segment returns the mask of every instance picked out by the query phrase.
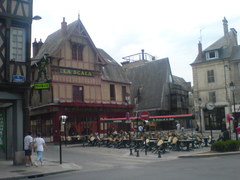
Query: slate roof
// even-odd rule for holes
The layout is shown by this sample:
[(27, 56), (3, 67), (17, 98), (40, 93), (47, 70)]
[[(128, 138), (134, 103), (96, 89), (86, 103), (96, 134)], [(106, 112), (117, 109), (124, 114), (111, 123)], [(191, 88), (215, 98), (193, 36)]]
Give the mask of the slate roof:
[(102, 67), (102, 80), (109, 81), (124, 83), (130, 84), (130, 82), (123, 68), (108, 54), (102, 49), (98, 49), (98, 50), (100, 54), (104, 59), (106, 63), (107, 64)]
[(41, 59), (45, 53), (51, 55), (58, 49), (62, 42), (63, 42), (67, 39), (69, 39), (69, 37), (72, 33), (79, 22), (79, 20), (77, 20), (72, 23), (68, 25), (67, 26), (67, 31), (66, 35), (62, 35), (61, 29), (57, 30), (57, 31), (49, 35), (46, 40), (43, 44), (41, 48), (38, 53), (34, 59)]
[(169, 83), (172, 76), (168, 57), (163, 59), (148, 62), (141, 66), (130, 68), (126, 70), (128, 78), (129, 78), (132, 83), (131, 90), (131, 101), (134, 102), (134, 97), (137, 97), (138, 95), (139, 88), (143, 88), (140, 91), (140, 100), (138, 104), (137, 106), (136, 104), (136, 111), (139, 110), (150, 110), (148, 111), (155, 110), (170, 110), (169, 97), (170, 92), (169, 87)]
[(189, 81), (189, 83), (184, 80), (183, 78), (173, 75), (173, 80), (174, 84), (176, 84), (180, 86), (185, 90), (189, 90), (188, 91), (191, 89), (191, 85)]
[(240, 60), (240, 46), (235, 46), (234, 48), (233, 46), (232, 55), (230, 59), (231, 60), (235, 61), (236, 60)]
[[(226, 36), (224, 36), (219, 39), (212, 44), (210, 46), (203, 50), (203, 57), (200, 59), (198, 55), (193, 63), (198, 63), (206, 61), (205, 53), (209, 51), (216, 50), (220, 50), (219, 58), (214, 60), (229, 58), (232, 56), (232, 48), (237, 45), (236, 40), (235, 29), (232, 28), (228, 33), (229, 34)], [(213, 61), (212, 59), (211, 61)], [(228, 36), (228, 39), (227, 37)]]

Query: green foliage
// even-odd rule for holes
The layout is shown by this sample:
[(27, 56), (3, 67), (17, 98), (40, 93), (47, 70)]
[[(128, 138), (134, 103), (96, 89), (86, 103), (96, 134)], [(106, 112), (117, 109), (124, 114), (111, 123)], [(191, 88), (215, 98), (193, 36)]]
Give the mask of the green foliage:
[(229, 140), (225, 141), (217, 141), (211, 146), (211, 150), (221, 152), (236, 151), (238, 151), (240, 147), (240, 141), (238, 140)]

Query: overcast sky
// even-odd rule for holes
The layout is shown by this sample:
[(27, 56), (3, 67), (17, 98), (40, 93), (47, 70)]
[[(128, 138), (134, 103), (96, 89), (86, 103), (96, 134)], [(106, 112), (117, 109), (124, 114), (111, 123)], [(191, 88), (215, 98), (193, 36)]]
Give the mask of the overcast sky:
[(240, 32), (240, 12), (237, 0), (230, 0), (226, 1), (218, 0), (202, 0), (200, 1), (190, 0), (94, 0), (33, 0), (33, 15), (39, 15), (43, 18), (38, 21), (33, 21), (32, 28), (32, 40), (41, 38), (44, 43), (48, 35), (60, 29), (63, 16), (69, 24), (78, 19), (78, 12), (82, 22), (93, 41), (96, 47), (103, 49), (119, 63), (123, 61), (122, 57), (138, 53), (143, 49), (148, 53), (160, 59), (167, 57), (169, 58), (172, 74), (183, 78), (187, 81), (192, 81), (192, 69), (190, 65), (195, 59), (197, 55), (197, 45), (200, 39), (200, 33), (202, 44), (204, 49), (223, 36), (223, 31), (222, 20), (225, 16), (228, 21), (229, 28), (234, 28)]

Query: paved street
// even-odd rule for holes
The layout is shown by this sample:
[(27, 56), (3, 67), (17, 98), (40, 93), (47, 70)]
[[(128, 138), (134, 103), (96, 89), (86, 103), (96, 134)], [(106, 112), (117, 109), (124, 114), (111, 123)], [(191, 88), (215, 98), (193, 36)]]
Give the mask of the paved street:
[[(81, 170), (68, 173), (54, 175), (38, 178), (42, 180), (49, 179), (55, 180), (60, 179), (69, 180), (78, 179), (91, 180), (95, 179), (102, 180), (110, 179), (118, 180), (129, 179), (133, 180), (154, 179), (173, 180), (178, 179), (191, 180), (193, 179), (198, 180), (202, 179), (211, 180), (227, 180), (225, 179), (233, 180), (238, 179), (238, 167), (240, 155), (226, 156), (220, 156), (204, 158), (177, 158), (179, 153), (187, 154), (192, 152), (171, 152), (162, 155), (162, 158), (158, 158), (156, 154), (149, 154), (145, 156), (144, 152), (140, 152), (140, 157), (130, 156), (128, 150), (124, 149), (114, 149), (108, 148), (88, 147), (84, 148), (76, 146), (74, 147), (63, 147), (63, 161), (69, 161), (77, 164), (81, 166)], [(56, 152), (59, 148), (56, 146), (52, 146), (46, 154), (47, 157), (58, 158)], [(203, 151), (201, 150), (193, 150), (196, 151)]]

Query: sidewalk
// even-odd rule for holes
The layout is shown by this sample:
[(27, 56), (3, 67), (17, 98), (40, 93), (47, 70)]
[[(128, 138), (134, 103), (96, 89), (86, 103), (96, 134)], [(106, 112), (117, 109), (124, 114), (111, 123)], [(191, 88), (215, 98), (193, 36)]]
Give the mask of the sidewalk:
[[(82, 169), (82, 167), (73, 163), (66, 163), (60, 164), (59, 161), (49, 160), (44, 160), (43, 166), (39, 166), (37, 167), (33, 166), (29, 167), (25, 167), (24, 165), (18, 166), (13, 166), (13, 161), (8, 161), (0, 160), (0, 180), (17, 179), (32, 178), (45, 176), (49, 175), (73, 171), (77, 171)], [(150, 162), (155, 161), (163, 161), (175, 159), (180, 158), (196, 158), (216, 156), (231, 155), (240, 154), (240, 151), (235, 152), (221, 153), (214, 153), (210, 152), (210, 147), (205, 147), (201, 148), (188, 151), (174, 151), (168, 152), (164, 154), (161, 154), (161, 158), (158, 158), (156, 154), (150, 153), (145, 157), (144, 152), (141, 152), (140, 157), (136, 157), (136, 152), (131, 157), (128, 149), (117, 149), (111, 148), (107, 149), (109, 154), (109, 151), (114, 151), (111, 153), (118, 157), (122, 159), (126, 158), (128, 159), (146, 161)], [(85, 151), (90, 151), (94, 153), (106, 153), (106, 148), (97, 147), (88, 147), (83, 149), (87, 150)], [(71, 148), (69, 145), (67, 148)], [(33, 155), (33, 159), (35, 158)]]
[(5, 161), (0, 160), (0, 180), (6, 180), (19, 179), (40, 177), (52, 174), (62, 173), (72, 171), (76, 171), (81, 169), (81, 167), (75, 164), (71, 163), (67, 163), (59, 164), (59, 162), (53, 161), (48, 161), (44, 160), (44, 162), (43, 166), (39, 166), (37, 167), (33, 166), (29, 167), (25, 167), (25, 165), (14, 166), (12, 160), (10, 161)]

